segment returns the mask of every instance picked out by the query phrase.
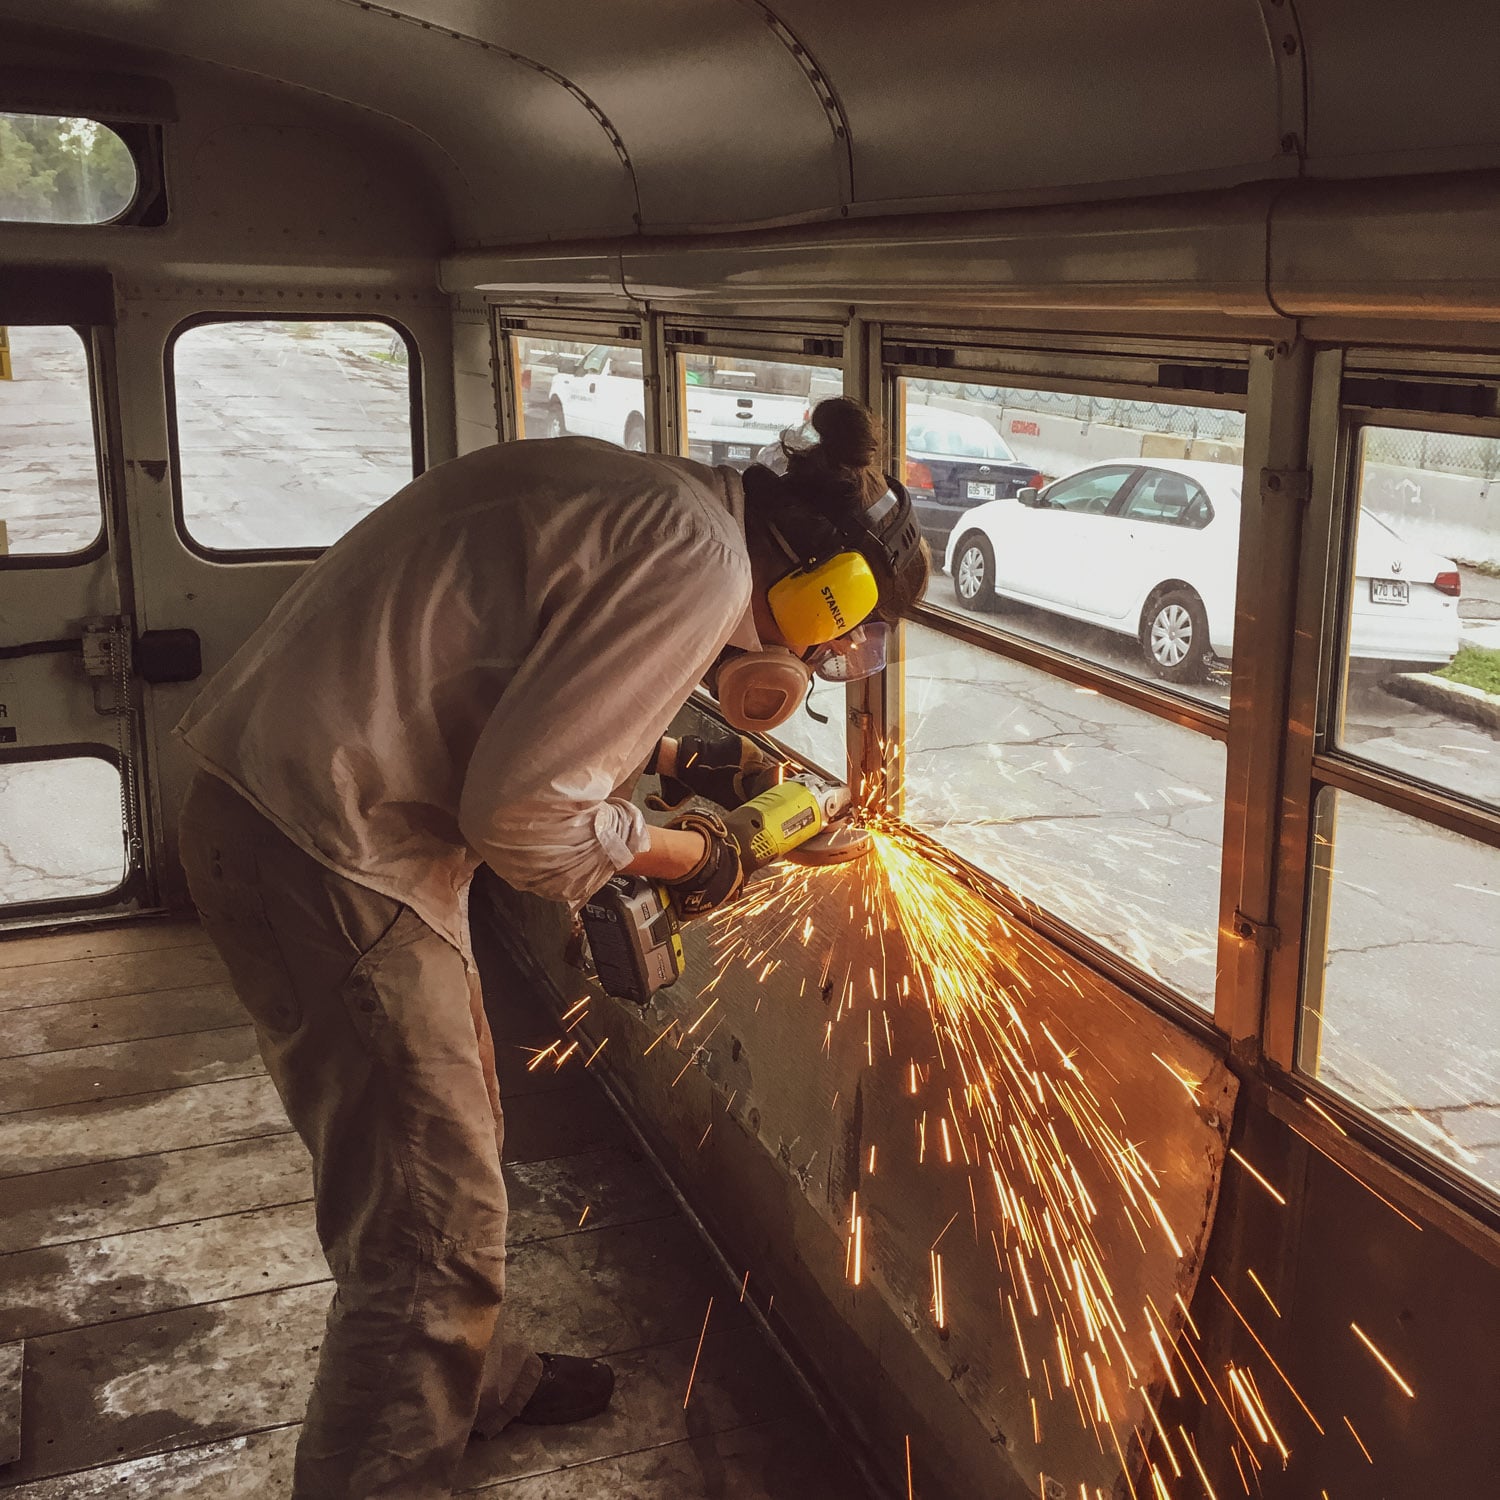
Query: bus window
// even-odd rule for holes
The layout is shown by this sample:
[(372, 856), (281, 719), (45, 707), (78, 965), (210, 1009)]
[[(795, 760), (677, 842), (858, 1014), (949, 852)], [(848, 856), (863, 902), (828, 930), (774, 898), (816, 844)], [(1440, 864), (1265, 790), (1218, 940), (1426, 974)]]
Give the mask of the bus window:
[(0, 221), (59, 224), (105, 224), (122, 216), (135, 201), (138, 185), (137, 165), (126, 143), (110, 127), (86, 118), (0, 112)]
[(642, 357), (639, 347), (512, 335), (511, 339), (518, 431), (521, 438), (545, 438), (575, 435), (598, 438), (635, 451), (648, 449)]
[(965, 858), (1156, 980), (1202, 1007), (1211, 1008), (1214, 996), (1226, 754), (1221, 741), (921, 624), (909, 622), (904, 629), (905, 731), (902, 754), (905, 817)]
[(812, 409), (820, 400), (842, 393), (842, 374), (837, 368), (696, 352), (678, 354), (678, 388), (686, 457), (711, 465), (727, 465), (741, 471), (755, 462), (776, 464), (778, 446), (784, 435), (794, 440), (815, 441), (815, 434), (805, 427)]
[(1321, 966), (1311, 961), (1300, 1038), (1300, 1064), (1307, 1073), (1492, 1189), (1500, 1190), (1500, 1057), (1496, 1044), (1495, 1007), (1500, 985), (1500, 851), (1349, 793), (1324, 787), (1316, 807), (1315, 877), (1327, 926)]
[(1143, 677), (1222, 708), (1227, 706), (1239, 539), (1244, 414), (1224, 409), (914, 378), (902, 380), (903, 467), (935, 563), (930, 603), (976, 623), (987, 623), (1132, 677)]
[(205, 550), (221, 553), (304, 550), (326, 547), (413, 478), (417, 448), (413, 417), (416, 374), (405, 338), (385, 322), (329, 320), (266, 321), (236, 320), (192, 324), (176, 337), (169, 352), (177, 489), (184, 535)]
[(0, 446), (6, 454), (0, 489), (0, 555), (59, 555), (82, 551), (99, 536), (101, 506), (87, 357), (80, 337), (70, 326), (36, 327), (0, 328)]

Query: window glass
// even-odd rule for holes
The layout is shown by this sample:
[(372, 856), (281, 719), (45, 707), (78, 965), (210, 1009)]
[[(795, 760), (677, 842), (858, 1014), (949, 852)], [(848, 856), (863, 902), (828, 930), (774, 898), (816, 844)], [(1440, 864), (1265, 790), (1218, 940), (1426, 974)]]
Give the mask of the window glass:
[(518, 392), (517, 415), (522, 438), (546, 438), (573, 435), (599, 438), (638, 452), (648, 449), (642, 359), (639, 347), (564, 340), (512, 336), (512, 351)]
[(1039, 490), (1035, 508), (1065, 511), (1082, 515), (1104, 515), (1116, 508), (1115, 501), (1129, 486), (1137, 471), (1132, 467), (1106, 466), (1083, 471), (1078, 475), (1056, 481)]
[(192, 540), (219, 550), (305, 549), (327, 546), (411, 480), (413, 474), (412, 381), (406, 342), (390, 325), (378, 321), (219, 321), (188, 328), (171, 346), (179, 489), (184, 526)]
[[(815, 679), (808, 704), (774, 732), (774, 738), (793, 752), (843, 779), (847, 774), (847, 734), (846, 719), (847, 689), (844, 684)], [(826, 719), (826, 723), (819, 722), (808, 712), (808, 707)]]
[(1192, 480), (1176, 472), (1147, 471), (1131, 489), (1121, 511), (1123, 518), (1172, 525), (1200, 527), (1212, 519), (1212, 505), (1203, 489)]
[(126, 143), (109, 127), (85, 118), (9, 113), (0, 113), (0, 221), (64, 224), (102, 224), (119, 216), (129, 207), (137, 192), (137, 169)]
[(126, 871), (122, 825), (121, 782), (117, 768), (100, 758), (89, 756), (0, 764), (0, 906), (95, 896), (113, 891), (124, 881)]
[(1353, 564), (1348, 582), (1343, 651), (1346, 666), (1339, 737), (1342, 747), (1385, 768), (1500, 807), (1500, 486), (1500, 440), (1424, 430), (1365, 427), (1360, 438)]
[[(784, 361), (756, 360), (722, 355), (678, 354), (681, 405), (687, 456), (706, 464), (730, 466), (741, 471), (756, 462), (777, 465), (781, 436), (801, 430), (818, 402), (842, 392), (842, 375), (838, 369)], [(815, 434), (807, 431), (804, 440), (815, 440)]]
[(1310, 974), (1300, 1049), (1303, 1069), (1487, 1185), (1500, 1189), (1500, 851), (1349, 795), (1326, 788), (1319, 799), (1316, 871), (1327, 911), (1327, 944), (1323, 975)]
[(101, 507), (87, 356), (79, 335), (69, 326), (0, 328), (0, 450), (5, 456), (0, 472), (0, 554), (66, 554), (84, 549), (99, 535)]
[[(1234, 411), (929, 379), (901, 381), (904, 476), (933, 554), (935, 574), (927, 602), (1127, 674), (1152, 679), (1211, 703), (1227, 706), (1239, 534), (1243, 415)], [(1036, 503), (1024, 504), (1016, 497), (1023, 488), (1041, 491)], [(1138, 493), (1141, 512), (1119, 512)], [(1178, 507), (1184, 486), (1191, 499)]]
[(968, 860), (1200, 1005), (1211, 1007), (1215, 975), (1225, 767), (1225, 751), (1220, 742), (918, 624), (905, 627), (905, 816)]

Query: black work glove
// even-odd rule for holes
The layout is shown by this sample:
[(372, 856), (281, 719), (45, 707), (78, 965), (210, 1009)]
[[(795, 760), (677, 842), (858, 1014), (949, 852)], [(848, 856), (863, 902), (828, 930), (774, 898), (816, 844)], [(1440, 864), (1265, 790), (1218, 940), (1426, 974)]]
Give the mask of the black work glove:
[(695, 795), (730, 809), (736, 808), (777, 783), (780, 763), (746, 736), (727, 735), (710, 739), (687, 735), (678, 741), (676, 775), (661, 775), (661, 797), (647, 798), (647, 805), (659, 810), (671, 810)]
[(740, 851), (721, 820), (708, 812), (688, 811), (673, 819), (668, 827), (699, 832), (706, 841), (707, 849), (701, 862), (683, 878), (666, 883), (669, 895), (680, 917), (685, 920), (708, 913), (732, 899), (740, 890), (744, 879)]

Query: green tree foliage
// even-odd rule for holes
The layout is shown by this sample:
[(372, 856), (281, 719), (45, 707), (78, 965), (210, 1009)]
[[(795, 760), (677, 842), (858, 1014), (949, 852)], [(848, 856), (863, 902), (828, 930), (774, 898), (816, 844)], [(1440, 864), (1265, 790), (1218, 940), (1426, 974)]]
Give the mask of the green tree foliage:
[(0, 220), (60, 223), (99, 223), (113, 218), (125, 209), (135, 192), (136, 169), (128, 148), (112, 130), (86, 119), (0, 113)]

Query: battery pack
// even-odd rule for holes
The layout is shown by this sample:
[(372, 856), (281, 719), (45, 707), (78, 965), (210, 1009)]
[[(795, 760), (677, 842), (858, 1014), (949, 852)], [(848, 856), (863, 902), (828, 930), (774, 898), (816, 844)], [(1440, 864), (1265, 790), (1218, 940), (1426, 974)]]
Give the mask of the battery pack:
[(663, 885), (640, 876), (616, 875), (583, 906), (582, 919), (598, 979), (607, 993), (645, 1007), (658, 990), (674, 983), (685, 970), (685, 956), (677, 916)]

